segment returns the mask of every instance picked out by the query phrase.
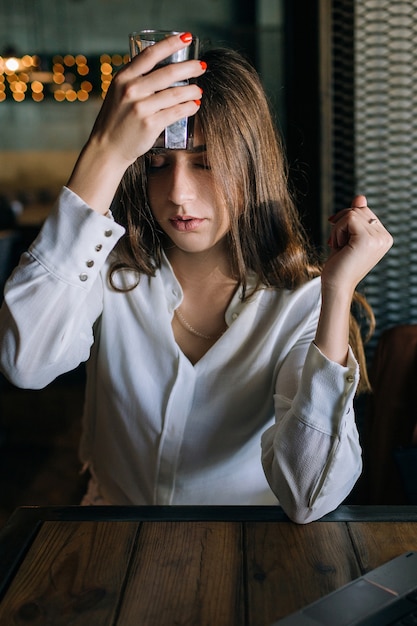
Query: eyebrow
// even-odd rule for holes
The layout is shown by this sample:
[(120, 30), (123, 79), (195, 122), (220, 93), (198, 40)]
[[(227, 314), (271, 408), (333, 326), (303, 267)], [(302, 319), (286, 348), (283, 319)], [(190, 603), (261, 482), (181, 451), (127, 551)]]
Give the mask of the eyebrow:
[[(194, 148), (186, 149), (186, 152), (193, 153), (199, 153), (206, 152), (207, 150), (206, 144), (202, 144), (200, 145), (192, 147)], [(149, 151), (151, 155), (163, 154), (165, 153), (177, 151), (177, 150), (166, 148), (153, 148)]]

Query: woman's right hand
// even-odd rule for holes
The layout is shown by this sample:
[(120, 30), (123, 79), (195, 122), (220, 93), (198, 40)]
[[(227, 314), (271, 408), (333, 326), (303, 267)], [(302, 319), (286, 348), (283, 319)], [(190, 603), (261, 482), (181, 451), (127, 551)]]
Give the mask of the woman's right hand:
[(195, 84), (171, 87), (176, 82), (198, 77), (204, 73), (204, 64), (197, 60), (192, 60), (166, 65), (155, 70), (156, 65), (191, 42), (191, 35), (186, 33), (169, 37), (145, 49), (115, 75), (93, 129), (92, 136), (96, 141), (107, 144), (118, 153), (118, 157), (129, 165), (151, 148), (159, 135), (165, 127), (184, 117), (191, 116), (197, 112), (199, 107), (198, 102), (201, 96), (201, 89)]
[(101, 213), (106, 213), (116, 190), (125, 171), (137, 158), (149, 150), (165, 127), (184, 117), (193, 116), (198, 110), (202, 90), (195, 84), (190, 84), (171, 87), (174, 83), (192, 78), (196, 78), (205, 72), (206, 66), (198, 60), (190, 60), (171, 64), (155, 69), (156, 65), (190, 43), (191, 35), (185, 33), (181, 35), (173, 35), (145, 49), (141, 54), (136, 56), (117, 73), (113, 79), (88, 140), (78, 160), (67, 185), (94, 209)]

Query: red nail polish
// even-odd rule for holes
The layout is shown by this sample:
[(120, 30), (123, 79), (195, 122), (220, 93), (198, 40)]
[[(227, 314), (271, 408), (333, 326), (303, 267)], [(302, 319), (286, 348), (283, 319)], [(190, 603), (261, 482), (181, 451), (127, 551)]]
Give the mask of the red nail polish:
[(207, 68), (207, 63), (204, 61), (200, 61), (200, 64), (203, 70), (206, 70)]
[(193, 38), (192, 34), (188, 32), (186, 32), (180, 35), (180, 37), (181, 41), (184, 43), (191, 43), (191, 42)]
[(197, 99), (198, 100), (194, 100), (195, 104), (198, 106), (202, 105), (201, 104), (201, 100)]

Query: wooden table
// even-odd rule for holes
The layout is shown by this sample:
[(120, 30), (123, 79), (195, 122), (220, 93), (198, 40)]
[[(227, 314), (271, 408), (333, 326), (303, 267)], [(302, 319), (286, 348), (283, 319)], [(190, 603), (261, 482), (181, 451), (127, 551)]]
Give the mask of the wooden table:
[(265, 626), (342, 585), (405, 551), (417, 549), (417, 507), (355, 507), (343, 506), (321, 520), (302, 526), (290, 522), (279, 507), (23, 507), (16, 511), (0, 534), (0, 626), (22, 625), (155, 626), (175, 625), (218, 626)]

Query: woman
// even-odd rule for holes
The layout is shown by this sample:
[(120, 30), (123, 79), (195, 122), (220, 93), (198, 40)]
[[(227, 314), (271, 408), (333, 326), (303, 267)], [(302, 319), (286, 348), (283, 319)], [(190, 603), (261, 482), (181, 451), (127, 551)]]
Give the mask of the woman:
[[(18, 386), (39, 388), (88, 359), (81, 457), (93, 476), (84, 503), (143, 504), (279, 504), (294, 521), (303, 523), (316, 519), (333, 509), (347, 496), (361, 471), (361, 454), (352, 405), (360, 369), (348, 344), (351, 301), (358, 283), (391, 247), (392, 239), (361, 196), (332, 218), (331, 253), (320, 275), (312, 263), (305, 238), (287, 187), (285, 163), (257, 74), (237, 53), (224, 50), (207, 52), (203, 58), (152, 70), (163, 59), (191, 42), (186, 32), (149, 47), (116, 75), (93, 129), (54, 210), (9, 282), (1, 315), (1, 355), (3, 372)], [(152, 146), (164, 127), (181, 118), (197, 114), (193, 150), (152, 150)], [(187, 86), (168, 88), (183, 79), (196, 79)]]

